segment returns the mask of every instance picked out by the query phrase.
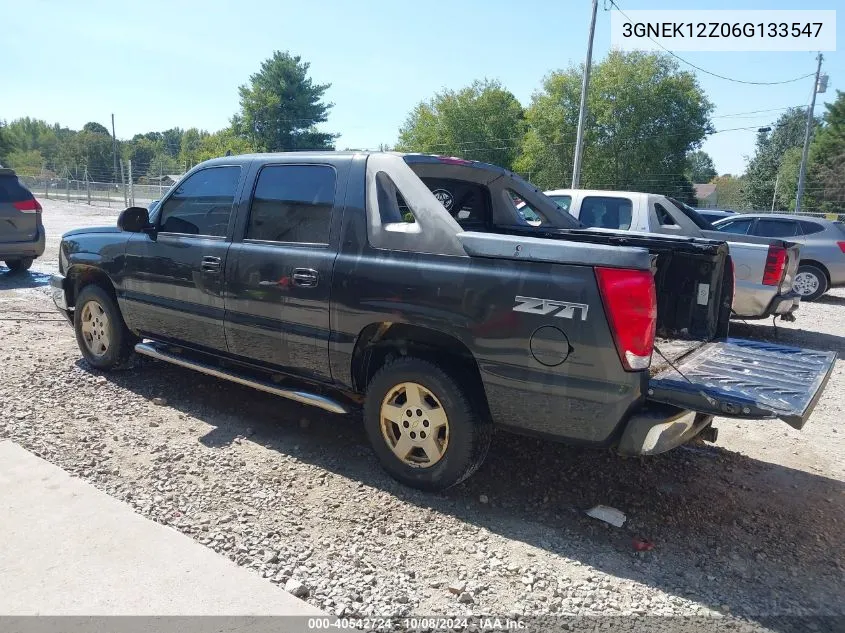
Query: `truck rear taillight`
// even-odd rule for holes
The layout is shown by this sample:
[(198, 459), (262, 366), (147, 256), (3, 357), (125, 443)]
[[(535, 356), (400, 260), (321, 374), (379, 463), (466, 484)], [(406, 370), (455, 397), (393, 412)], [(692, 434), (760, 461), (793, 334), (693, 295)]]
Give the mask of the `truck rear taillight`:
[(650, 271), (597, 267), (596, 274), (599, 288), (618, 354), (624, 368), (629, 371), (643, 370), (649, 367), (653, 350), (657, 316), (657, 303), (654, 279)]
[(26, 213), (40, 213), (42, 210), (40, 203), (34, 198), (26, 200), (16, 201), (12, 203), (15, 208), (20, 211)]
[(776, 286), (780, 285), (784, 275), (787, 261), (787, 250), (783, 247), (774, 245), (770, 245), (768, 251), (762, 283), (765, 285)]
[(845, 241), (838, 241), (837, 244), (840, 249), (844, 254), (845, 252)]

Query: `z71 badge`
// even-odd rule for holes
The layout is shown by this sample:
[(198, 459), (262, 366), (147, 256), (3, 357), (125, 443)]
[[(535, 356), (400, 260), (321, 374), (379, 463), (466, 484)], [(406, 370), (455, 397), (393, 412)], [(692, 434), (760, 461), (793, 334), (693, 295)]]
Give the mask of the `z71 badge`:
[(589, 308), (587, 304), (568, 302), (563, 301), (528, 297), (516, 296), (515, 300), (518, 304), (512, 309), (514, 311), (540, 315), (549, 315), (556, 312), (555, 317), (574, 319), (576, 309), (580, 310), (581, 320), (586, 322)]

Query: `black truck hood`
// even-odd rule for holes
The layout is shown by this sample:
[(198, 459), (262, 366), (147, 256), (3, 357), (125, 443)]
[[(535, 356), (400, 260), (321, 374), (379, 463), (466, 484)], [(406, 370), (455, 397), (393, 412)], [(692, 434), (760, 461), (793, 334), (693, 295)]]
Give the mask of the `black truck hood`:
[(87, 227), (70, 230), (63, 234), (63, 238), (78, 236), (88, 234), (111, 233), (118, 233), (122, 231), (116, 226), (100, 226), (98, 227)]

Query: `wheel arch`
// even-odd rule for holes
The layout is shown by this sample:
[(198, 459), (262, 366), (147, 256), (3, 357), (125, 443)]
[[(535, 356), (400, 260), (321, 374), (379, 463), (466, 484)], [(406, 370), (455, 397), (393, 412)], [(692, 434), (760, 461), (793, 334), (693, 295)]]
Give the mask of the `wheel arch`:
[(77, 298), (84, 287), (92, 284), (97, 285), (106, 290), (117, 304), (117, 297), (114, 283), (107, 273), (95, 266), (91, 266), (83, 264), (74, 264), (67, 272), (66, 276), (65, 293), (68, 307), (75, 306)]
[(820, 269), (825, 274), (827, 281), (829, 287), (830, 287), (831, 281), (829, 270), (827, 268), (824, 264), (816, 260), (810, 259), (800, 259), (798, 266), (807, 265), (811, 265), (816, 267)]
[(434, 363), (448, 373), (460, 373), (471, 379), (471, 387), (483, 398), (486, 407), (486, 400), (479, 368), (474, 356), (466, 344), (457, 337), (432, 328), (413, 324), (388, 322), (368, 324), (358, 335), (352, 356), (351, 371), (353, 386), (356, 392), (363, 393), (372, 378), (384, 364), (397, 357), (408, 356), (417, 357)]

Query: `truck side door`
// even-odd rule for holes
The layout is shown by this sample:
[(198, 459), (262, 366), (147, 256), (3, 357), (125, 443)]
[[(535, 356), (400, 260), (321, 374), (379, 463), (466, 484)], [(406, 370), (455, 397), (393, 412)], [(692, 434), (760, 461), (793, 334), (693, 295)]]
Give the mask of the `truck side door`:
[(122, 287), (118, 298), (128, 323), (153, 338), (177, 342), (215, 352), (226, 351), (224, 332), (223, 274), (230, 245), (229, 236), (234, 203), (243, 184), (245, 169), (239, 165), (223, 165), (200, 169), (187, 177), (163, 200), (157, 216), (155, 231), (134, 234), (127, 242)]
[(327, 382), (331, 380), (328, 351), (330, 328), (329, 307), (332, 271), (337, 253), (337, 235), (345, 188), (345, 171), (343, 162), (322, 164), (265, 164), (259, 168), (252, 196), (245, 216), (239, 220), (236, 240), (232, 247), (226, 270), (225, 331), (230, 354), (279, 368), (288, 373)]

